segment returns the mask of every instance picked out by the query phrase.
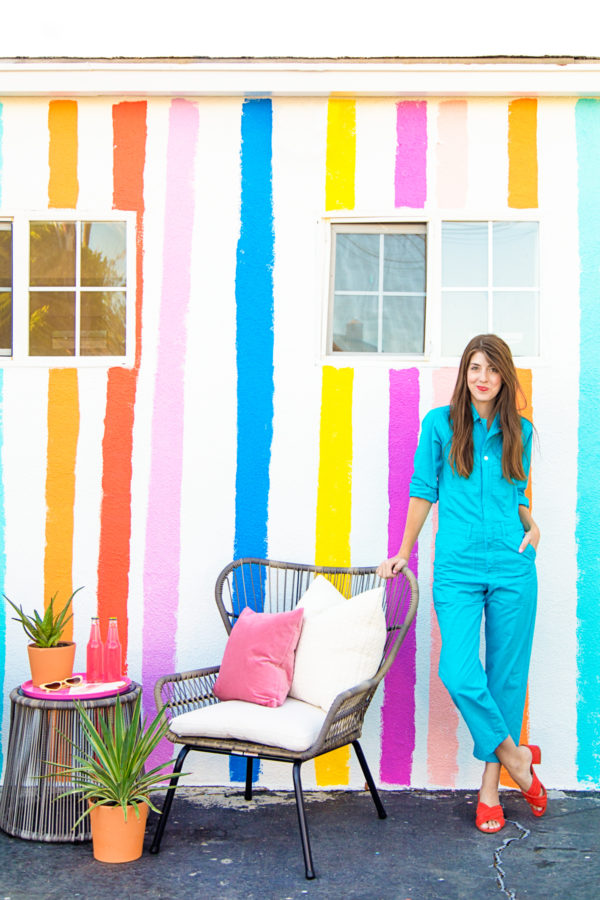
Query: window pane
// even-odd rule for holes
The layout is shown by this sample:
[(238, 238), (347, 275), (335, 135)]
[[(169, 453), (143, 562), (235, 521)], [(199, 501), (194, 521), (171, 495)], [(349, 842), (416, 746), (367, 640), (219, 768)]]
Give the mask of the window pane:
[(75, 352), (75, 292), (30, 292), (29, 352), (31, 356), (73, 356)]
[(514, 356), (525, 356), (538, 355), (536, 315), (538, 292), (518, 291), (516, 292), (494, 292), (493, 309), (494, 331), (506, 341)]
[(515, 223), (493, 223), (493, 281), (494, 287), (538, 287), (538, 223), (517, 222)]
[(124, 222), (83, 222), (81, 228), (81, 286), (124, 286), (126, 282), (126, 234)]
[(11, 355), (12, 351), (12, 295), (9, 290), (8, 292), (0, 292), (0, 356), (4, 356)]
[(378, 234), (354, 233), (336, 233), (335, 267), (335, 291), (347, 290), (352, 291), (377, 291), (379, 287), (379, 254), (380, 238)]
[(460, 356), (469, 340), (475, 335), (488, 332), (487, 292), (449, 292), (442, 295), (442, 355), (447, 356)]
[(387, 292), (425, 292), (425, 251), (426, 247), (425, 234), (404, 234), (385, 234), (384, 239), (384, 257), (383, 290)]
[(447, 222), (442, 224), (442, 287), (488, 287), (488, 228), (487, 223), (461, 223)]
[(333, 351), (370, 352), (378, 352), (378, 301), (376, 297), (345, 295), (340, 297), (336, 296), (334, 306), (333, 329)]
[(80, 352), (81, 356), (125, 356), (125, 294), (121, 292), (105, 291), (107, 292), (81, 292), (81, 323)]
[(12, 288), (12, 227), (10, 223), (0, 223), (0, 288)]
[(76, 227), (74, 222), (30, 222), (30, 286), (35, 287), (50, 287), (75, 286), (75, 243)]
[(425, 305), (425, 296), (421, 297), (403, 297), (395, 298), (385, 297), (383, 303), (383, 351), (394, 353), (422, 353), (424, 349)]

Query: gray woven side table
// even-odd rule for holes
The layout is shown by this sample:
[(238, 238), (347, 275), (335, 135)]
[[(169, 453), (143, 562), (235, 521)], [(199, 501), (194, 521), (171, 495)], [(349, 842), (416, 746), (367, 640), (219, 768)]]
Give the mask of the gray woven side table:
[[(80, 725), (80, 718), (72, 700), (33, 699), (24, 695), (17, 687), (10, 693), (11, 707), (9, 741), (3, 785), (0, 798), (0, 829), (11, 835), (25, 839), (52, 842), (78, 842), (92, 839), (88, 816), (73, 830), (73, 825), (85, 808), (80, 794), (54, 800), (59, 795), (73, 786), (66, 777), (62, 780), (38, 777), (52, 770), (51, 763), (71, 764), (72, 748), (63, 735), (80, 746), (85, 746)], [(133, 682), (129, 692), (100, 699), (80, 701), (97, 726), (99, 711), (116, 706), (117, 696), (121, 699), (125, 720), (129, 723), (135, 702), (141, 691), (141, 686)]]

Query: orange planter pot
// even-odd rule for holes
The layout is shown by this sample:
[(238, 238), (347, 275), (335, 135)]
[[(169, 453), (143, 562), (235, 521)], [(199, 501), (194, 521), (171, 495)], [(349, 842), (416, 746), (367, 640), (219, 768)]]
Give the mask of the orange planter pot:
[(139, 820), (132, 806), (128, 806), (126, 822), (122, 807), (103, 805), (91, 810), (90, 815), (94, 858), (99, 861), (110, 863), (120, 863), (133, 861), (141, 857), (148, 811), (148, 806), (144, 804), (138, 804)]
[(71, 676), (73, 671), (76, 646), (74, 642), (64, 642), (54, 647), (48, 648), (40, 648), (33, 644), (27, 646), (33, 686), (37, 686), (55, 681), (60, 681)]

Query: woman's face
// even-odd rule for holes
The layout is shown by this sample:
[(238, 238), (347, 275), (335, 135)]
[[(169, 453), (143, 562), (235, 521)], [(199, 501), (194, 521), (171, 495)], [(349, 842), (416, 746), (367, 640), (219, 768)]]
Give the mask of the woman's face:
[(482, 351), (477, 351), (471, 358), (467, 370), (467, 385), (476, 409), (480, 415), (490, 409), (492, 401), (497, 397), (502, 385), (502, 379), (496, 367), (492, 365), (486, 356)]

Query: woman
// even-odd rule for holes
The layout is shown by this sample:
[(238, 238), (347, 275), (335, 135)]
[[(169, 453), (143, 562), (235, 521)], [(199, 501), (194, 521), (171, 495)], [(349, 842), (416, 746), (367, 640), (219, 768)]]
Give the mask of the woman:
[[(537, 598), (535, 558), (540, 532), (530, 513), (525, 492), (530, 465), (533, 425), (517, 412), (518, 381), (509, 346), (495, 334), (474, 336), (463, 353), (450, 406), (434, 409), (424, 418), (416, 454), (404, 535), (397, 554), (380, 565), (377, 573), (389, 579), (406, 564), (433, 502), (439, 502), (439, 526), (436, 539), (433, 598), (442, 638), (439, 674), (467, 724), (474, 741), (474, 756), (485, 762), (476, 818), (477, 828), (486, 833), (498, 832), (506, 822), (498, 799), (501, 764), (507, 769), (537, 817), (545, 813), (548, 795), (532, 768), (542, 758), (538, 746), (518, 745), (524, 708)], [(481, 614), (485, 614), (485, 667), (479, 658)]]

